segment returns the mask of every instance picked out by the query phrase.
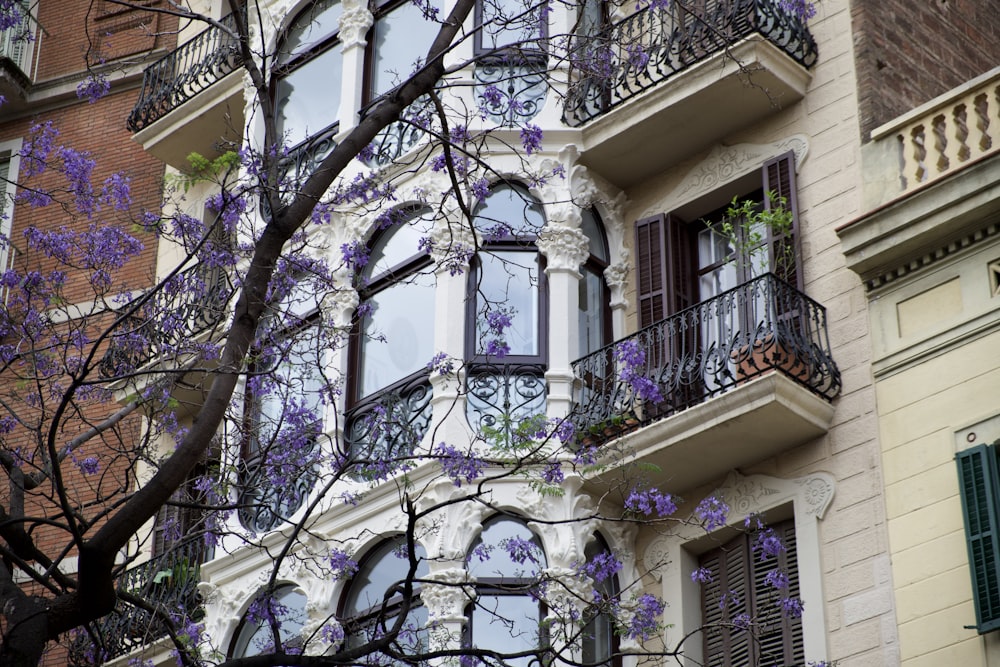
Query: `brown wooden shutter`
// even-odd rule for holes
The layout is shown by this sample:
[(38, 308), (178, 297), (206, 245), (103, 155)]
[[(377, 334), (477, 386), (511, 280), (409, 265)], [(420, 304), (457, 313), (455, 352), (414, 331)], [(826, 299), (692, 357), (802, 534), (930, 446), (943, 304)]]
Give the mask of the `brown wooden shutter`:
[(665, 242), (665, 217), (663, 214), (638, 221), (635, 227), (636, 246), (638, 321), (640, 328), (652, 325), (665, 317), (667, 313), (667, 289), (668, 281), (665, 270), (666, 247)]
[(776, 258), (790, 251), (794, 256), (794, 261), (783, 267), (779, 267), (775, 272), (778, 276), (799, 290), (803, 290), (802, 273), (800, 268), (801, 254), (799, 244), (799, 227), (793, 151), (765, 162), (762, 169), (762, 176), (765, 208), (769, 210), (776, 204), (770, 200), (770, 194), (785, 198), (792, 215), (792, 228), (790, 234), (772, 235), (769, 230), (769, 266), (776, 267)]
[[(699, 559), (699, 566), (711, 572), (713, 582), (702, 585), (702, 609), (704, 628), (704, 664), (713, 667), (748, 667), (756, 665), (801, 665), (805, 663), (801, 618), (789, 618), (781, 611), (780, 602), (781, 597), (799, 597), (799, 580), (794, 522), (790, 520), (771, 526), (787, 549), (776, 558), (763, 558), (752, 550), (753, 535), (742, 534), (721, 547), (705, 553)], [(790, 580), (788, 589), (780, 592), (765, 582), (767, 574), (776, 568), (783, 570)], [(756, 636), (728, 625), (740, 614), (750, 614)], [(735, 601), (721, 606), (723, 595), (731, 595)]]

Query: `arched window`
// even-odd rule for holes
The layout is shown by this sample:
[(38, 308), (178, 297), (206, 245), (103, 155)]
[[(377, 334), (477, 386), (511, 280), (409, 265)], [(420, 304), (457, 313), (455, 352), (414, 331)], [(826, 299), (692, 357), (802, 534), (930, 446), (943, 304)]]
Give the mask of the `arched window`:
[[(371, 552), (362, 560), (358, 571), (349, 584), (342, 599), (339, 614), (346, 635), (345, 648), (353, 648), (362, 645), (391, 631), (402, 613), (406, 614), (402, 629), (397, 637), (395, 650), (406, 655), (417, 655), (427, 650), (427, 609), (422, 605), (420, 597), (420, 579), (426, 577), (428, 570), (424, 550), (418, 546), (414, 554), (417, 564), (413, 577), (409, 576), (411, 561), (406, 552), (406, 542), (401, 536), (385, 542)], [(405, 587), (408, 580), (413, 589), (411, 595), (406, 595)]]
[[(306, 606), (308, 601), (307, 596), (294, 585), (286, 584), (277, 587), (271, 596), (258, 596), (241, 620), (230, 646), (229, 654), (231, 658), (251, 657), (274, 651), (278, 645), (277, 638), (283, 650), (301, 648), (301, 638), (300, 633), (307, 620)], [(278, 630), (278, 637), (273, 633), (276, 626)]]
[(403, 218), (375, 238), (366, 264), (359, 274), (362, 300), (352, 346), (348, 409), (347, 440), (356, 456), (408, 454), (424, 435), (430, 419), (430, 390), (427, 366), (434, 354), (435, 275), (431, 269), (432, 260), (422, 240), (429, 236), (434, 222), (430, 210), (414, 208), (404, 212)]
[[(535, 589), (546, 563), (544, 552), (537, 538), (522, 520), (504, 516), (496, 516), (486, 521), (482, 531), (467, 556), (467, 570), (476, 580), (477, 599), (469, 606), (467, 643), (472, 647), (507, 654), (534, 650), (547, 644), (542, 623), (546, 610)], [(527, 667), (534, 662), (528, 658), (504, 660), (504, 664), (514, 667)]]
[(547, 295), (543, 257), (539, 254), (535, 240), (545, 223), (541, 205), (524, 187), (516, 184), (502, 184), (493, 188), (476, 210), (474, 225), (483, 240), (481, 250), (474, 260), (470, 276), (466, 331), (466, 355), (469, 363), (467, 404), (469, 421), (476, 427), (492, 427), (502, 420), (514, 423), (522, 418), (545, 413), (545, 385), (543, 377), (547, 360)]
[[(608, 667), (617, 667), (621, 662), (618, 652), (618, 638), (614, 631), (614, 619), (606, 609), (591, 614), (581, 636), (582, 662), (586, 665), (602, 665)], [(620, 593), (618, 577), (614, 574), (600, 578), (602, 569), (598, 564), (601, 559), (612, 555), (611, 548), (598, 532), (585, 549), (585, 560), (588, 565), (594, 564), (594, 590), (602, 600), (616, 600)]]
[(371, 9), (376, 19), (369, 34), (366, 56), (365, 89), (365, 103), (372, 102), (406, 79), (414, 70), (416, 64), (424, 59), (440, 27), (438, 22), (425, 18), (421, 7), (410, 0), (374, 0)]
[(264, 322), (247, 370), (245, 405), (245, 431), (241, 447), (241, 487), (239, 516), (244, 526), (257, 533), (271, 530), (298, 510), (311, 490), (315, 475), (316, 444), (323, 427), (324, 350), (320, 344), (322, 320), (319, 311), (319, 297), (323, 291), (310, 277), (302, 277), (290, 293), (279, 299)]
[(338, 30), (342, 8), (339, 0), (317, 0), (295, 18), (289, 26), (279, 44), (275, 60), (275, 76), (272, 84), (278, 135), (284, 144), (291, 147), (296, 162), (315, 164), (333, 148), (332, 137), (336, 134), (340, 113), (343, 61)]
[(612, 340), (610, 305), (610, 297), (604, 276), (604, 270), (609, 266), (609, 254), (607, 244), (599, 217), (593, 209), (582, 210), (581, 230), (586, 236), (589, 243), (589, 255), (581, 269), (582, 276), (579, 289), (579, 347), (577, 356), (581, 357), (596, 351)]

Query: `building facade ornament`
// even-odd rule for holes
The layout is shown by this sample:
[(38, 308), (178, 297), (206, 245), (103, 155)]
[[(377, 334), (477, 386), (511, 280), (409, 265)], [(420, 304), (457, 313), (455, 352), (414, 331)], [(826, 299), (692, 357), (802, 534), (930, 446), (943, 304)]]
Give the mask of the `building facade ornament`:
[(427, 608), (430, 622), (465, 622), (465, 609), (470, 599), (474, 594), (474, 583), (464, 568), (455, 567), (429, 573), (426, 577), (429, 581), (421, 586), (420, 593), (421, 600)]
[(587, 237), (580, 229), (563, 226), (556, 226), (550, 225), (545, 228), (538, 237), (537, 244), (540, 251), (547, 258), (547, 270), (577, 271), (589, 255), (589, 242)]
[(344, 0), (343, 5), (343, 11), (339, 20), (339, 35), (343, 48), (365, 46), (367, 33), (374, 23), (374, 17), (366, 3), (358, 2), (358, 0)]
[(625, 262), (608, 266), (604, 271), (604, 277), (610, 291), (610, 304), (612, 308), (628, 308), (628, 302), (625, 297), (629, 267)]
[(716, 145), (705, 159), (689, 171), (687, 175), (666, 199), (670, 209), (683, 202), (698, 198), (744, 175), (759, 169), (764, 161), (791, 151), (795, 154), (795, 168), (797, 172), (808, 154), (808, 141), (806, 136), (800, 134), (791, 136), (771, 144), (752, 144), (746, 143), (730, 146)]
[(448, 216), (437, 217), (430, 234), (431, 248), (430, 253), (438, 266), (448, 268), (453, 275), (464, 270), (468, 267), (476, 247), (476, 239), (472, 230), (464, 220), (455, 220)]

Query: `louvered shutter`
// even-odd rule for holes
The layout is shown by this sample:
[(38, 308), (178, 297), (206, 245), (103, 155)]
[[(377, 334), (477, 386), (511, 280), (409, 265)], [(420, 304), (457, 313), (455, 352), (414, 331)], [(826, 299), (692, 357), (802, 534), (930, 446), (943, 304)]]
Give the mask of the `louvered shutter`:
[[(768, 230), (769, 257), (769, 265), (778, 276), (800, 290), (804, 289), (799, 264), (801, 256), (799, 245), (798, 216), (794, 163), (794, 153), (790, 152), (766, 162), (762, 169), (762, 175), (765, 209), (770, 210), (777, 203), (770, 200), (769, 193), (786, 199), (788, 208), (792, 214), (792, 228), (789, 234), (773, 234), (772, 230)], [(792, 261), (777, 261), (789, 255), (795, 259)]]
[[(800, 593), (795, 532), (793, 520), (771, 526), (787, 549), (776, 557), (762, 559), (757, 553), (752, 563), (754, 594), (754, 614), (758, 621), (758, 632), (756, 646), (757, 655), (755, 664), (768, 665), (805, 665), (801, 618), (793, 618), (783, 613), (780, 602), (783, 597), (798, 598)], [(778, 590), (766, 583), (767, 574), (777, 568), (788, 576), (789, 586), (783, 591)]]
[(959, 452), (956, 456), (958, 468), (960, 494), (962, 503), (978, 632), (983, 633), (1000, 628), (1000, 577), (998, 573), (998, 555), (1000, 548), (998, 537), (998, 510), (1000, 475), (998, 475), (997, 451), (995, 444), (978, 446)]
[(732, 667), (751, 664), (751, 654), (752, 646), (749, 633), (732, 626), (733, 619), (741, 615), (750, 613), (749, 563), (749, 546), (745, 535), (741, 535), (723, 546), (703, 555), (700, 560), (700, 566), (711, 572), (713, 582), (703, 585), (702, 602), (704, 629), (704, 664), (710, 667)]
[(667, 313), (667, 293), (668, 281), (665, 270), (666, 249), (664, 228), (666, 215), (660, 215), (638, 221), (635, 226), (638, 299), (638, 319), (640, 328), (652, 325), (664, 318)]

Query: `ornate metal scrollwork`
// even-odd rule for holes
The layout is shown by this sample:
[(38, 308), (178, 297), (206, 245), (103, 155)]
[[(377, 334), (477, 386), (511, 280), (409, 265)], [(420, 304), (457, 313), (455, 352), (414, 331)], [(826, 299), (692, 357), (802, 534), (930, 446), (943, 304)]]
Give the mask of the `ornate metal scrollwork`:
[(522, 420), (544, 414), (546, 410), (546, 382), (544, 377), (545, 367), (537, 364), (476, 364), (469, 367), (466, 381), (467, 389), (467, 419), (472, 427), (488, 437), (509, 438), (513, 431)]
[[(239, 516), (242, 526), (255, 533), (261, 533), (273, 530), (299, 510), (314, 487), (318, 474), (317, 465), (314, 461), (318, 445), (296, 455), (296, 461), (288, 462), (282, 452), (268, 451), (244, 462), (240, 473)], [(285, 483), (276, 483), (272, 478), (274, 472), (278, 472)]]
[(126, 125), (132, 132), (136, 132), (151, 124), (238, 68), (243, 64), (238, 41), (234, 36), (236, 32), (235, 17), (231, 14), (219, 20), (221, 24), (230, 29), (229, 33), (213, 25), (145, 69), (142, 88)]
[(362, 160), (369, 168), (383, 167), (392, 163), (417, 146), (426, 136), (426, 130), (432, 126), (434, 109), (431, 99), (427, 96), (422, 96), (413, 102), (404, 112), (401, 120), (391, 123), (376, 135), (373, 141), (362, 155)]
[(546, 97), (548, 85), (545, 61), (534, 62), (522, 59), (503, 59), (493, 58), (478, 61), (474, 69), (476, 99), (489, 121), (505, 127), (516, 127), (532, 119), (540, 112)]
[[(680, 312), (573, 363), (577, 384), (573, 420), (578, 432), (593, 432), (595, 428), (619, 419), (635, 428), (691, 407), (765, 373), (778, 371), (826, 399), (832, 399), (841, 389), (840, 375), (831, 353), (824, 308), (772, 274), (766, 274)], [(643, 401), (637, 396), (636, 383), (623, 375), (615, 350), (632, 340), (643, 353), (643, 362), (630, 370), (630, 375), (651, 380), (662, 398), (659, 402)]]
[(656, 9), (642, 10), (610, 26), (601, 34), (580, 39), (571, 56), (571, 83), (564, 105), (564, 122), (571, 126), (578, 126), (601, 115), (691, 66), (727, 49), (741, 39), (758, 32), (805, 67), (811, 67), (817, 59), (817, 47), (804, 22), (781, 7), (780, 0), (706, 0), (694, 6), (680, 3), (665, 3)]
[(364, 477), (367, 470), (385, 463), (392, 463), (411, 455), (420, 443), (429, 429), (432, 413), (431, 407), (432, 389), (426, 374), (420, 374), (388, 388), (363, 401), (348, 414), (346, 421), (345, 438), (351, 461), (371, 463), (360, 463), (357, 477)]

